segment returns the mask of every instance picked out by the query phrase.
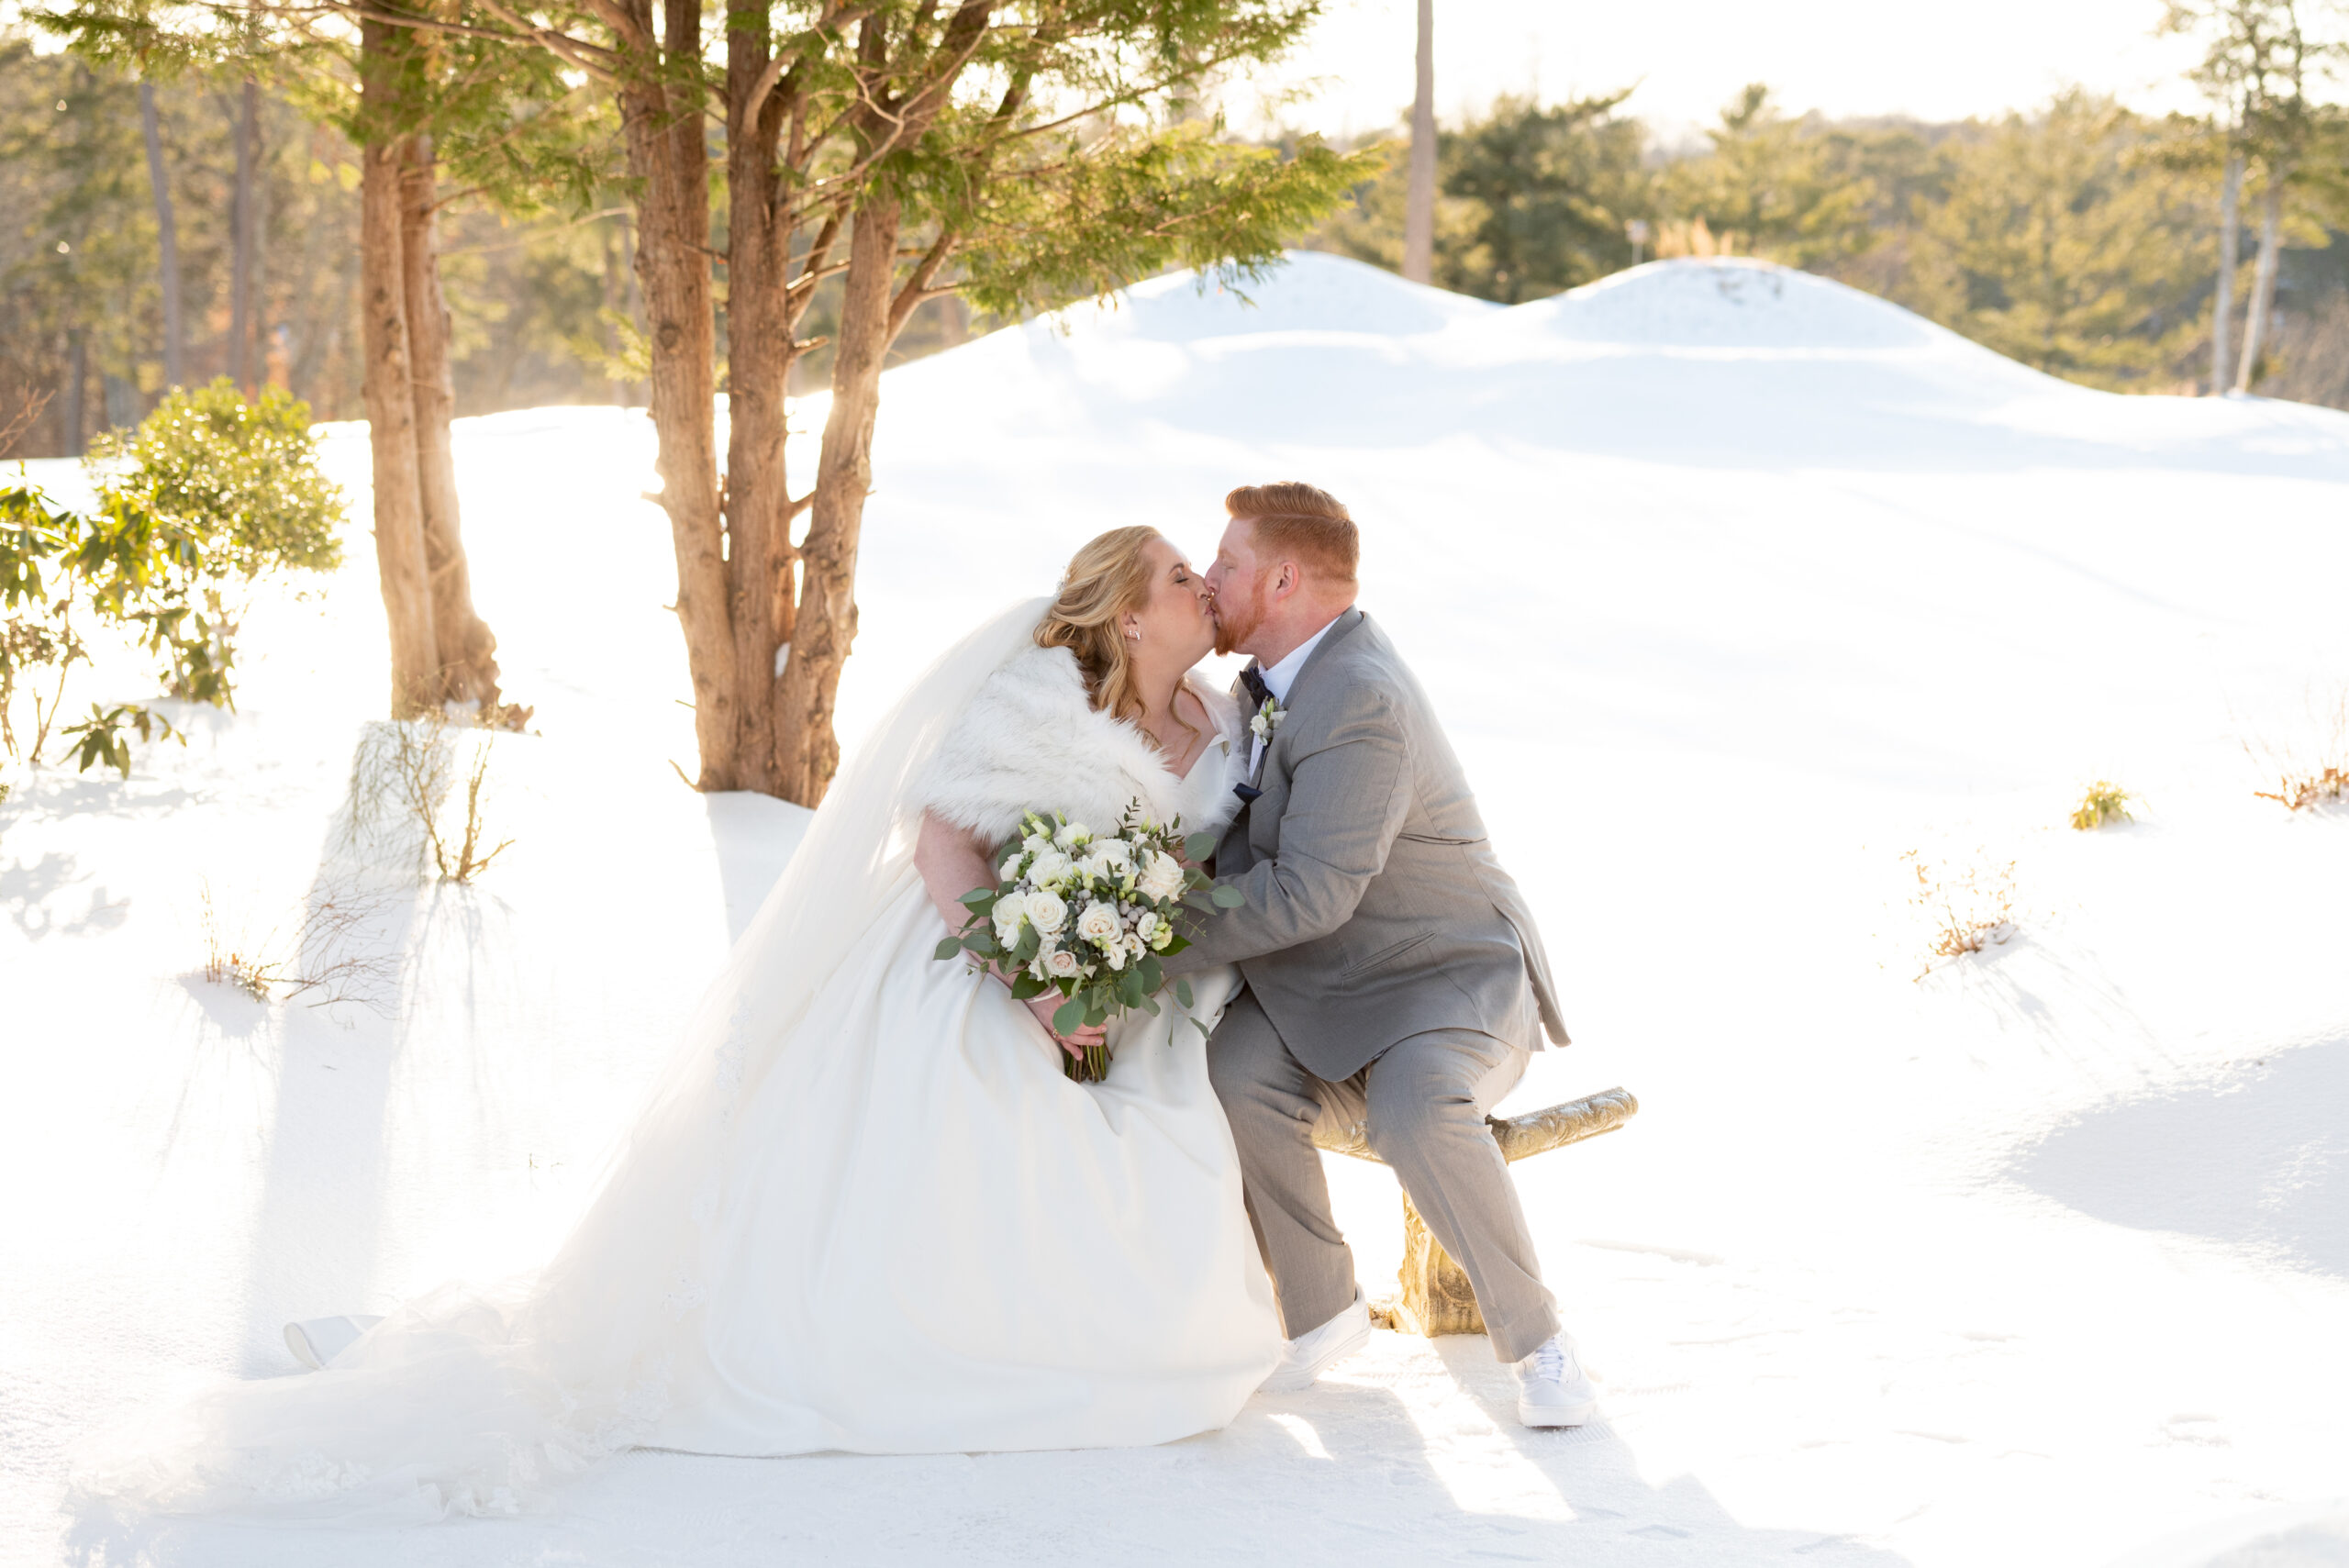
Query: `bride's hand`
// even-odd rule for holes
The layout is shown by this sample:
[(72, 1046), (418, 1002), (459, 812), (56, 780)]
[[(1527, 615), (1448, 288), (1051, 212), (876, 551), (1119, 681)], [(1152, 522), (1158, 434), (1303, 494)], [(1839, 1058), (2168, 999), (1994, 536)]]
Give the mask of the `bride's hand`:
[(1104, 1027), (1083, 1028), (1064, 1037), (1054, 1027), (1053, 1015), (1066, 1001), (1057, 991), (1049, 991), (1027, 1001), (1025, 1005), (1056, 1043), (1073, 1058), (1081, 1059), (1086, 1049), (1100, 1042), (1107, 1033)]

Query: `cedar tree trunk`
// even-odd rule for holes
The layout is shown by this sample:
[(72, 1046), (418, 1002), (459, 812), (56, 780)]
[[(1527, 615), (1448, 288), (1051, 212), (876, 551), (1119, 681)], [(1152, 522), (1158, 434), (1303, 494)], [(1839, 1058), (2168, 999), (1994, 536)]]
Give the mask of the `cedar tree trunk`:
[(857, 627), (853, 586), (863, 511), (870, 487), (871, 456), (882, 369), (893, 333), (894, 283), (903, 212), (898, 198), (875, 191), (855, 211), (831, 376), (832, 400), (823, 438), (808, 531), (801, 554), (801, 589), (791, 651), (777, 695), (778, 785), (783, 796), (811, 806), (819, 804), (838, 765), (839, 747), (831, 725), (839, 681)]
[(492, 721), (499, 706), (495, 636), (474, 610), (463, 543), (451, 446), (453, 388), (449, 352), (450, 325), (437, 265), (435, 157), (429, 133), (406, 139), (402, 170), (401, 231), (402, 287), (408, 341), (422, 538), (429, 574), (440, 700), (476, 703), (482, 720)]
[(710, 257), (708, 169), (695, 71), (700, 57), (701, 0), (664, 0), (665, 44), (653, 48), (651, 0), (622, 0), (630, 75), (620, 90), (620, 106), (631, 175), (640, 183), (636, 264), (644, 303), (651, 362), (650, 406), (658, 434), (659, 501), (670, 518), (677, 568), (676, 609), (685, 639), (700, 767), (697, 787), (710, 791), (735, 788), (739, 706), (715, 451), (714, 323)]
[(794, 206), (775, 167), (785, 96), (755, 89), (769, 67), (771, 48), (763, 16), (731, 12), (728, 41), (728, 247), (729, 439), (724, 503), (739, 749), (734, 787), (777, 794), (776, 720), (782, 672), (793, 634), (791, 515), (785, 483), (786, 395), (796, 344), (788, 290)]
[[(361, 145), (361, 298), (362, 324), (362, 394), (369, 424), (372, 460), (373, 529), (391, 647), (393, 716), (404, 719), (437, 701), (440, 690), (439, 660), (425, 542), (409, 339), (405, 301), (402, 206), (405, 139), (383, 135)], [(367, 94), (384, 91), (395, 72), (385, 57), (396, 44), (398, 28), (371, 19), (362, 23), (362, 61), (377, 68), (362, 76)], [(362, 106), (375, 129), (393, 119), (387, 106)]]

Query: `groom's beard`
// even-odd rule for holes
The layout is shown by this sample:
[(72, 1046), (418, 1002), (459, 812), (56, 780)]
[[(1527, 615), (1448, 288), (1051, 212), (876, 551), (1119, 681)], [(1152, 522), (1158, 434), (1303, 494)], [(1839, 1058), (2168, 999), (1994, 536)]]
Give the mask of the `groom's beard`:
[(1243, 593), (1240, 584), (1227, 584), (1227, 593), (1218, 593), (1213, 606), (1216, 627), (1215, 652), (1219, 656), (1233, 653), (1252, 638), (1261, 624), (1263, 610), (1261, 599), (1262, 575), (1245, 584)]

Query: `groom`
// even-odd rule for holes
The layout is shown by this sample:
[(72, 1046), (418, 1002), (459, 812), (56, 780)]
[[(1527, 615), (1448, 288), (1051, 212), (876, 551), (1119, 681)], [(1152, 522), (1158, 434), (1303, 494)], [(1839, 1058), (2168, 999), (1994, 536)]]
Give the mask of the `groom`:
[(1468, 1274), (1497, 1357), (1518, 1363), (1520, 1418), (1531, 1427), (1580, 1426), (1596, 1403), (1541, 1273), (1514, 1185), (1484, 1115), (1518, 1081), (1542, 1038), (1566, 1044), (1544, 955), (1525, 903), (1492, 852), (1464, 775), (1423, 693), (1379, 625), (1353, 606), (1359, 539), (1345, 506), (1318, 487), (1290, 483), (1237, 488), (1225, 498), (1230, 520), (1207, 581), (1219, 629), (1218, 651), (1252, 656), (1240, 681), (1255, 722), (1241, 808), (1217, 851), (1216, 873), (1245, 895), (1246, 905), (1198, 923), (1170, 972), (1236, 962), (1246, 982), (1208, 1043), (1210, 1073), (1237, 1143), (1249, 1208), (1290, 1340), (1266, 1390), (1299, 1390), (1366, 1341), (1371, 1329), (1350, 1251), (1335, 1225), (1312, 1129), (1325, 1117), (1365, 1128), (1371, 1148), (1394, 1170), (1431, 1231)]

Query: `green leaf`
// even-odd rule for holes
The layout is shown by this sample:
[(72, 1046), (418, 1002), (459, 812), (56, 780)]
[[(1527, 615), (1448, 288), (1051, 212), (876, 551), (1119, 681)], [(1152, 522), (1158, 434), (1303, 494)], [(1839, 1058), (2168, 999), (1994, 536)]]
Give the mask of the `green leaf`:
[(944, 961), (956, 957), (963, 950), (962, 943), (956, 939), (951, 936), (939, 944), (934, 951), (933, 956), (935, 961)]
[(1083, 1002), (1073, 998), (1055, 1010), (1052, 1020), (1054, 1030), (1065, 1037), (1084, 1025), (1088, 1009)]
[(1204, 1039), (1211, 1038), (1211, 1032), (1207, 1025), (1196, 1017), (1192, 1017), (1187, 1020), (1198, 1029)]
[(1052, 988), (1030, 974), (1021, 973), (1013, 982), (1010, 988), (1011, 995), (1016, 1001), (1026, 1002)]
[(1188, 836), (1184, 842), (1184, 853), (1192, 862), (1204, 862), (1214, 853), (1219, 842), (1219, 836), (1212, 831), (1203, 831)]
[(1182, 902), (1185, 906), (1203, 913), (1213, 914), (1218, 907), (1207, 892), (1195, 887), (1183, 895)]
[(991, 934), (985, 929), (974, 931), (961, 939), (960, 946), (975, 954), (991, 958), (996, 955), (999, 950)]
[(998, 897), (997, 890), (991, 887), (974, 888), (960, 896), (958, 902), (978, 910), (990, 909)]
[(1032, 961), (1041, 950), (1041, 938), (1032, 926), (1024, 926), (1010, 955), (1012, 962), (1023, 965)]
[(1135, 964), (1136, 973), (1140, 975), (1144, 992), (1156, 992), (1163, 984), (1163, 967), (1155, 956), (1145, 956)]
[(1243, 906), (1246, 902), (1244, 895), (1237, 888), (1225, 884), (1218, 884), (1209, 895), (1214, 906), (1219, 908), (1227, 909)]
[(1174, 992), (1181, 1006), (1187, 1010), (1195, 1006), (1194, 994), (1188, 977), (1177, 977), (1174, 983)]

